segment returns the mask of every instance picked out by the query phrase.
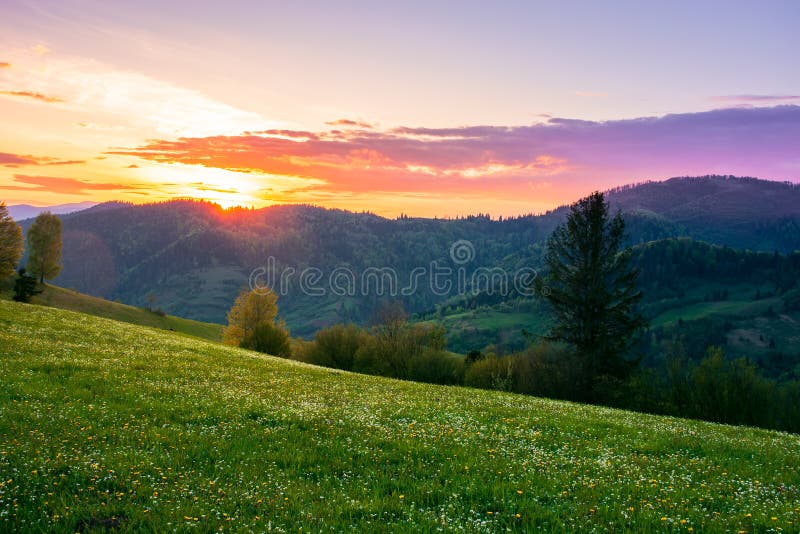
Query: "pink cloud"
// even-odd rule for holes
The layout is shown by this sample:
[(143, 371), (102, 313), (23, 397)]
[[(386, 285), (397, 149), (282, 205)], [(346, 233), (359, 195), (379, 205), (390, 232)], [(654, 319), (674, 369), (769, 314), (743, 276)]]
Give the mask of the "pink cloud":
[(83, 160), (61, 160), (56, 158), (46, 157), (40, 157), (29, 155), (21, 155), (9, 153), (4, 153), (0, 152), (0, 166), (9, 167), (17, 167), (25, 165), (67, 165), (85, 163)]
[(254, 173), (297, 176), (316, 180), (309, 190), (345, 193), (386, 192), (409, 194), (419, 193), (502, 198), (529, 198), (542, 182), (568, 192), (615, 185), (647, 178), (663, 178), (676, 175), (735, 174), (794, 180), (800, 179), (800, 106), (780, 106), (771, 108), (729, 109), (602, 122), (552, 118), (545, 123), (525, 126), (471, 126), (451, 128), (401, 127), (388, 130), (331, 130), (318, 132), (271, 130), (234, 136), (188, 137), (172, 141), (159, 139), (137, 148), (113, 152), (161, 162), (193, 164)]
[(327, 125), (333, 126), (352, 127), (356, 127), (368, 129), (372, 129), (374, 126), (369, 123), (361, 121), (357, 121), (349, 119), (339, 119), (332, 121), (326, 122)]
[(43, 176), (18, 175), (14, 175), (14, 182), (26, 185), (0, 185), (0, 189), (7, 190), (30, 191), (42, 191), (50, 193), (77, 195), (85, 195), (92, 191), (111, 190), (126, 190), (137, 189), (137, 187), (127, 184), (89, 182), (70, 178)]
[(785, 102), (800, 101), (800, 95), (769, 95), (747, 94), (743, 94), (741, 95), (732, 95), (714, 96), (709, 99), (713, 101), (727, 103), (748, 103), (757, 102), (761, 103), (766, 102)]

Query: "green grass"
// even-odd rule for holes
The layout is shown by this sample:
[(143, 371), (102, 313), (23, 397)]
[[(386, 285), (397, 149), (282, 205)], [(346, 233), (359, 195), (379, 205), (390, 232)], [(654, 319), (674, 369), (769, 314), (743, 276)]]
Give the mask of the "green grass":
[(800, 519), (800, 436), (640, 414), (495, 392), (417, 384), (317, 368), (154, 329), (61, 310), (2, 301), (0, 313), (0, 531), (76, 531), (116, 527), (122, 531), (183, 531), (352, 530), (418, 532), (439, 529), (477, 531), (517, 530), (637, 532), (797, 531)]
[[(752, 302), (748, 301), (728, 301), (703, 302), (677, 307), (654, 318), (651, 324), (654, 326), (664, 325), (676, 323), (679, 319), (688, 320), (694, 320), (716, 315), (727, 316), (746, 316), (747, 311), (754, 307)], [(776, 301), (778, 299), (770, 299)]]
[(545, 312), (541, 310), (532, 311), (519, 311), (512, 309), (501, 309), (497, 307), (491, 307), (452, 313), (439, 318), (422, 321), (427, 324), (438, 324), (443, 325), (447, 333), (448, 347), (457, 352), (466, 353), (472, 350), (481, 350), (490, 345), (497, 345), (506, 350), (519, 350), (525, 346), (525, 338), (521, 332), (525, 330), (535, 336), (542, 335), (546, 332), (550, 321)]
[(166, 315), (160, 315), (142, 308), (135, 307), (94, 297), (71, 290), (51, 285), (46, 285), (42, 294), (33, 297), (32, 302), (37, 304), (84, 313), (128, 323), (174, 331), (213, 341), (221, 341), (222, 325), (202, 322)]

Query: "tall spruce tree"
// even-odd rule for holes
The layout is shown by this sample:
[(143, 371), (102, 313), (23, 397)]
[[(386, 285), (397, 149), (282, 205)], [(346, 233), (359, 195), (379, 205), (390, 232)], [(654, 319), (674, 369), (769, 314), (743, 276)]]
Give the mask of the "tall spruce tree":
[(646, 324), (635, 308), (642, 295), (637, 286), (638, 271), (630, 265), (631, 256), (630, 249), (623, 249), (624, 221), (619, 213), (611, 218), (603, 193), (596, 192), (571, 206), (567, 221), (555, 229), (547, 243), (545, 261), (547, 275), (539, 281), (539, 286), (552, 308), (556, 322), (549, 333), (550, 339), (572, 345), (583, 363), (584, 384), (588, 395), (600, 377), (624, 378), (638, 361), (627, 358), (633, 335)]
[(9, 214), (4, 202), (0, 202), (0, 279), (12, 276), (18, 263), (22, 256), (23, 252), (23, 235), (21, 227), (15, 222)]
[(47, 211), (38, 215), (27, 233), (27, 239), (29, 254), (27, 265), (27, 271), (38, 277), (41, 284), (46, 279), (54, 279), (60, 274), (62, 267), (61, 263), (62, 249), (62, 224), (60, 218)]

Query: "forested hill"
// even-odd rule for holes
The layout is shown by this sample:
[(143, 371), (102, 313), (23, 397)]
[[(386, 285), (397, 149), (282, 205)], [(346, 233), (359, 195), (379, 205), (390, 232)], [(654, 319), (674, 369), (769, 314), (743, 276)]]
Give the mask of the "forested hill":
[[(416, 267), (428, 267), (434, 261), (454, 268), (449, 249), (457, 240), (468, 240), (475, 249), (468, 266), (474, 268), (536, 261), (542, 243), (567, 213), (563, 208), (546, 214), (493, 220), (483, 215), (457, 219), (383, 218), (375, 215), (303, 206), (279, 206), (256, 210), (239, 209), (226, 211), (206, 202), (177, 201), (139, 206), (110, 202), (64, 217), (64, 269), (56, 284), (135, 305), (144, 305), (149, 294), (156, 295), (157, 305), (171, 314), (207, 321), (222, 321), (237, 292), (246, 284), (251, 271), (265, 265), (267, 256), (276, 258), (276, 269), (316, 267), (327, 276), (336, 267), (348, 267), (358, 274), (370, 267), (394, 268), (402, 286)], [(609, 199), (624, 212), (632, 244), (685, 235), (736, 248), (786, 252), (800, 248), (800, 187), (748, 178), (705, 177), (672, 179), (665, 182), (640, 184), (611, 191)], [(320, 326), (341, 321), (365, 322), (382, 297), (372, 292), (368, 295), (308, 297), (295, 286), (278, 303), (294, 334), (308, 335)], [(430, 309), (446, 298), (423, 284), (402, 299), (412, 312)]]
[(609, 192), (608, 196), (612, 205), (627, 213), (637, 213), (642, 216), (648, 215), (669, 221), (686, 229), (686, 235), (709, 242), (737, 248), (765, 251), (778, 251), (789, 252), (800, 248), (800, 185), (788, 183), (721, 176), (708, 176), (693, 178), (675, 178), (662, 182), (652, 182), (618, 188)]

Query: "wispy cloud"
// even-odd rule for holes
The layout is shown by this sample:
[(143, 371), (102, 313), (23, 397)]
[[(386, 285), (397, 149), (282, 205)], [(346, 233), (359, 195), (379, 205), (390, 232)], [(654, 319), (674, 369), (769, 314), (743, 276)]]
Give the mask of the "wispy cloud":
[(86, 163), (82, 160), (65, 160), (49, 157), (40, 157), (29, 155), (23, 155), (0, 152), (0, 166), (7, 167), (17, 167), (27, 165), (38, 165), (42, 166), (59, 165), (69, 165)]
[(739, 95), (730, 95), (714, 96), (709, 99), (713, 101), (725, 103), (774, 103), (800, 101), (800, 95), (774, 95), (752, 94), (741, 94)]
[(369, 129), (375, 127), (371, 124), (363, 121), (359, 121), (348, 119), (337, 119), (337, 120), (326, 122), (326, 124), (330, 126), (345, 127), (355, 127)]
[(41, 191), (45, 191), (51, 193), (75, 195), (86, 195), (93, 191), (130, 190), (140, 189), (139, 187), (129, 184), (92, 182), (70, 178), (58, 177), (22, 175), (18, 174), (14, 176), (14, 182), (22, 185), (0, 185), (0, 189), (7, 190), (28, 191), (32, 192)]
[(224, 102), (209, 97), (198, 91), (183, 87), (133, 71), (119, 69), (92, 59), (53, 53), (39, 54), (34, 51), (16, 50), (6, 59), (14, 63), (14, 68), (5, 73), (0, 84), (0, 93), (10, 97), (23, 97), (44, 102), (60, 102), (64, 108), (92, 118), (93, 122), (79, 123), (87, 129), (123, 129), (126, 133), (136, 132), (145, 136), (210, 135), (216, 133), (237, 133), (248, 130), (283, 126), (277, 122), (272, 123), (257, 113), (246, 111)]
[(0, 95), (3, 95), (15, 97), (19, 97), (32, 99), (48, 103), (55, 103), (64, 102), (63, 98), (47, 95), (39, 92), (23, 90), (0, 90)]

